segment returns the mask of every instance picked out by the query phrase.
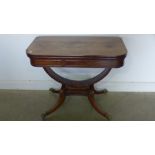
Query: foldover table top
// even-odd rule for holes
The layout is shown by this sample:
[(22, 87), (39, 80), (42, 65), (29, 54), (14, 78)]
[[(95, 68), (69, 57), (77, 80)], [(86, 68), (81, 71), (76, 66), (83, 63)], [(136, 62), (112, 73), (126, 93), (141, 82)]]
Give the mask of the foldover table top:
[[(108, 120), (110, 120), (109, 115), (99, 107), (95, 100), (95, 94), (100, 94), (108, 92), (106, 89), (99, 91), (96, 90), (94, 85), (108, 75), (112, 68), (122, 67), (127, 53), (125, 46), (121, 38), (117, 37), (109, 37), (87, 36), (41, 36), (36, 38), (28, 48), (27, 51), (27, 55), (29, 56), (32, 65), (38, 67), (42, 67), (49, 76), (53, 79), (62, 84), (60, 90), (51, 89), (49, 90), (60, 95), (55, 105), (46, 112), (42, 114), (42, 119), (45, 120), (47, 116), (48, 116), (54, 112), (64, 103), (66, 96), (73, 95), (82, 95), (87, 96), (90, 103), (94, 109)], [(78, 67), (83, 68), (81, 67), (89, 68), (87, 67), (94, 68), (104, 68), (104, 70), (100, 73), (94, 77), (81, 81), (68, 79), (63, 77), (54, 71), (51, 67)]]
[(31, 63), (33, 66), (42, 67), (48, 66), (55, 67), (92, 67), (97, 68), (106, 67), (117, 68), (123, 66), (124, 58), (126, 57), (127, 51), (123, 42), (121, 38), (117, 37), (113, 37), (93, 36), (40, 36), (35, 39), (28, 48), (27, 50), (27, 54), (30, 58), (31, 59)]

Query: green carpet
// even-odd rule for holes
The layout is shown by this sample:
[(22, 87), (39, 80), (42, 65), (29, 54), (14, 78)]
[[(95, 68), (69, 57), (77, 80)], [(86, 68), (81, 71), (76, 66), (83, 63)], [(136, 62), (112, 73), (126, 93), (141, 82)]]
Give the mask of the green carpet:
[[(58, 96), (48, 91), (32, 91), (10, 90), (0, 90), (0, 120), (3, 121), (40, 121), (41, 119), (40, 115), (47, 110), (52, 106), (53, 106), (56, 101)], [(112, 117), (112, 121), (128, 121), (141, 120), (139, 121), (148, 120), (155, 120), (155, 93), (133, 93), (109, 92), (108, 94), (102, 95), (97, 95), (96, 100), (100, 107), (110, 114)], [(79, 96), (70, 96), (66, 98), (65, 102), (60, 109), (59, 109), (47, 118), (47, 120), (52, 121), (105, 121), (105, 119), (92, 108), (88, 101), (87, 97)]]

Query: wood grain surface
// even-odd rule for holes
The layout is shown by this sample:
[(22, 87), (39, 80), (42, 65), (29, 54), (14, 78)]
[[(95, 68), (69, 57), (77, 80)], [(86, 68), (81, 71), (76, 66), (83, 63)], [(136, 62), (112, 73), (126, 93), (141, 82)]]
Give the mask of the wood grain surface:
[[(124, 59), (127, 53), (127, 51), (123, 42), (121, 38), (117, 37), (108, 37), (86, 36), (40, 36), (35, 39), (27, 49), (27, 54), (30, 58), (31, 60), (31, 64), (35, 66), (44, 66), (73, 67), (104, 67), (102, 66), (108, 67), (106, 66), (113, 67), (118, 67), (122, 66), (123, 62)], [(111, 60), (112, 62), (109, 61)]]

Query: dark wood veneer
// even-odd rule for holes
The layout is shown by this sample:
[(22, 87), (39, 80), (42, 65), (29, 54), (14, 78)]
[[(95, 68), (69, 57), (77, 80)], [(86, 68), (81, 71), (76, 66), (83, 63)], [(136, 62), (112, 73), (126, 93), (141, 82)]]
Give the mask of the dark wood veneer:
[[(94, 98), (94, 94), (99, 94), (108, 92), (105, 90), (97, 92), (94, 87), (94, 84), (105, 77), (109, 73), (112, 68), (118, 68), (123, 66), (125, 58), (127, 54), (127, 51), (123, 42), (121, 38), (117, 37), (108, 37), (86, 36), (42, 36), (36, 38), (28, 48), (27, 50), (27, 54), (30, 59), (33, 66), (39, 67), (43, 67), (45, 71), (49, 76), (62, 84), (61, 90), (55, 90), (51, 89), (52, 92), (59, 93), (59, 97), (58, 101), (55, 106), (41, 116), (43, 119), (50, 114), (56, 110), (61, 106), (64, 101), (66, 96), (71, 95), (84, 95), (88, 97), (88, 99), (95, 110), (108, 119), (110, 118), (107, 113), (102, 111), (97, 105)], [(92, 68), (106, 68), (103, 72), (99, 74), (95, 77), (88, 80), (79, 81), (71, 80), (62, 77), (53, 71), (50, 67), (69, 67)]]

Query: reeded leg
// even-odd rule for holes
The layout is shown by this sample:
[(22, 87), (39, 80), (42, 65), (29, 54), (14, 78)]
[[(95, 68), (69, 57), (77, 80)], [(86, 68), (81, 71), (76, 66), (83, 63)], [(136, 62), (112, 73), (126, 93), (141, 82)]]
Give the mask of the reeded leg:
[(97, 105), (94, 97), (94, 93), (92, 90), (88, 96), (88, 98), (91, 104), (95, 110), (108, 120), (110, 120), (110, 118), (108, 114), (100, 109)]
[(60, 92), (58, 100), (54, 107), (53, 107), (49, 110), (41, 115), (41, 116), (44, 121), (46, 117), (57, 110), (64, 102), (65, 98), (65, 95), (63, 90), (60, 90)]

